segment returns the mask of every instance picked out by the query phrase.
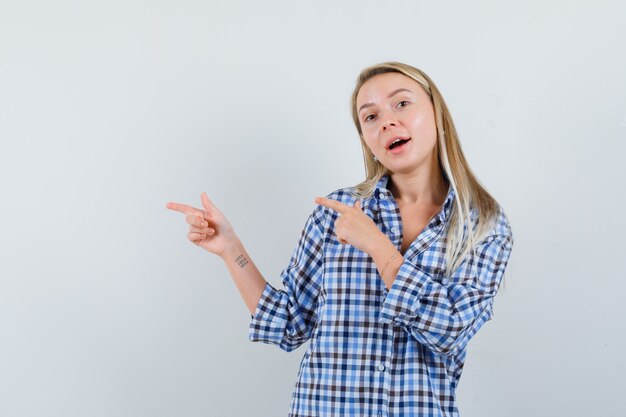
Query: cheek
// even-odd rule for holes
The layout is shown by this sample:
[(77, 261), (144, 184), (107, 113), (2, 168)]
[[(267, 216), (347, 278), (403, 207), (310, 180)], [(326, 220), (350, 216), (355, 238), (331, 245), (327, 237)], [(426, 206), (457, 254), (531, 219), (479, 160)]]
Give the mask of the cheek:
[(362, 127), (362, 131), (365, 141), (369, 144), (373, 144), (380, 140), (380, 132), (381, 128), (378, 123), (373, 122)]
[(373, 134), (367, 130), (363, 129), (362, 130), (363, 140), (368, 147), (372, 148), (373, 145), (374, 147), (375, 142)]
[(376, 130), (375, 124), (373, 123), (367, 123), (369, 124), (361, 125), (361, 129), (364, 135), (367, 136), (372, 136), (373, 134)]
[(433, 119), (426, 115), (418, 115), (413, 121), (411, 126), (412, 130), (418, 134), (422, 141), (427, 142), (432, 142), (436, 141), (437, 134), (436, 125)]

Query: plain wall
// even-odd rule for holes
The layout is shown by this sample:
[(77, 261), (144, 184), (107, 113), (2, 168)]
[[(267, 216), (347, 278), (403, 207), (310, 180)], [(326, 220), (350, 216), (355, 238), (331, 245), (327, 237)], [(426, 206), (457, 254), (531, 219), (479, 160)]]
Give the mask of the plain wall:
[(494, 317), (471, 340), (457, 395), (461, 416), (624, 416), (625, 337), (623, 330), (625, 292), (623, 190), (626, 117), (625, 3), (616, 1), (567, 2), (310, 1), (18, 1), (0, 2), (0, 417), (229, 416), (286, 416), (299, 363), (308, 343), (291, 353), (247, 340), (250, 315), (221, 259), (189, 243), (183, 215), (165, 209), (168, 200), (199, 206), (203, 190), (228, 217), (268, 282), (280, 288), (279, 274), (287, 264), (316, 197), (364, 179), (362, 152), (350, 115), (349, 98), (358, 72), (368, 65), (393, 59), (423, 69), (438, 85), (452, 113), (466, 157), (479, 179), (506, 210), (517, 239), (504, 283), (494, 303)]

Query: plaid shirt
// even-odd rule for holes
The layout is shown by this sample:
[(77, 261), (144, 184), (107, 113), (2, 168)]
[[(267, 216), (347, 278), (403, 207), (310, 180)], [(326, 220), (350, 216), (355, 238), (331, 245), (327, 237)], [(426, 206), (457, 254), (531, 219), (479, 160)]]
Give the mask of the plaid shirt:
[[(494, 228), (450, 276), (444, 276), (444, 249), (441, 235), (452, 208), (454, 193), (451, 186), (443, 206), (406, 251), (403, 262), (391, 288), (387, 289), (371, 257), (352, 245), (339, 243), (334, 232), (334, 222), (340, 214), (319, 204), (310, 215), (289, 264), (281, 274), (284, 289), (277, 289), (267, 282), (249, 326), (249, 340), (273, 344), (288, 352), (311, 340), (301, 361), (290, 405), (289, 417), (356, 416), (460, 416), (454, 396), (465, 361), (467, 342), (493, 316), (492, 305), (512, 250), (513, 238), (508, 220), (501, 209)], [(380, 180), (372, 197), (362, 200), (362, 209), (400, 250), (402, 239), (401, 217), (398, 205), (387, 187), (388, 175)], [(352, 206), (356, 201), (351, 187), (337, 190), (326, 196)]]

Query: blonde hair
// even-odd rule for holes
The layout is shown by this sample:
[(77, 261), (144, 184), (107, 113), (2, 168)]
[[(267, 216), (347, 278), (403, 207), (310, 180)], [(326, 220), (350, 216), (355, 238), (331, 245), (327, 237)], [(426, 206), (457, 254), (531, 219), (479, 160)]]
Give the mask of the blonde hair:
[[(359, 75), (351, 99), (351, 109), (354, 122), (360, 137), (364, 158), (366, 179), (355, 187), (357, 198), (366, 198), (372, 196), (376, 185), (382, 176), (392, 174), (389, 170), (376, 160), (364, 140), (358, 114), (356, 100), (359, 90), (365, 82), (376, 75), (396, 72), (411, 78), (420, 84), (430, 97), (433, 105), (438, 138), (436, 148), (439, 164), (444, 180), (448, 181), (455, 193), (454, 204), (447, 222), (448, 228), (445, 238), (445, 272), (446, 276), (454, 272), (470, 251), (493, 227), (500, 208), (497, 202), (483, 187), (472, 172), (464, 156), (452, 118), (444, 100), (433, 81), (422, 71), (409, 65), (397, 62), (385, 62), (365, 68)], [(470, 213), (473, 207), (477, 213), (477, 222), (473, 222)], [(466, 227), (469, 233), (463, 232)]]

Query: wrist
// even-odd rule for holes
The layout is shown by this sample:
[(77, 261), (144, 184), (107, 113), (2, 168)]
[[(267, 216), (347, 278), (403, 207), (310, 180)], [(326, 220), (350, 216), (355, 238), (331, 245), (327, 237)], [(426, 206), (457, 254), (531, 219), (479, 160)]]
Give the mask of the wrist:
[(399, 253), (396, 247), (390, 239), (385, 235), (381, 232), (378, 237), (372, 240), (372, 248), (370, 254), (375, 263), (378, 265), (384, 266), (388, 259), (395, 253)]
[(381, 277), (384, 277), (385, 272), (395, 260), (399, 257), (401, 257), (401, 253), (396, 249), (392, 255), (385, 261), (380, 272)]
[(238, 238), (234, 238), (229, 244), (227, 244), (224, 250), (220, 255), (220, 256), (225, 262), (227, 259), (231, 259), (237, 256), (241, 255), (244, 250), (243, 244)]

